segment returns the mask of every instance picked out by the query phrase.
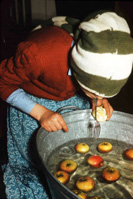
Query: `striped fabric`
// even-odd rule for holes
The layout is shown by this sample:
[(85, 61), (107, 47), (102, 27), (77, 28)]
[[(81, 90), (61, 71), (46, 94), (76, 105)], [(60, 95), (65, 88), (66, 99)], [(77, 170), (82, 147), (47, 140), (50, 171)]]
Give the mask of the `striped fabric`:
[(130, 35), (130, 31), (126, 21), (115, 13), (111, 12), (104, 12), (99, 14), (95, 13), (91, 19), (88, 16), (84, 21), (80, 23), (77, 43), (74, 47), (72, 51), (72, 55), (71, 64), (74, 72), (74, 76), (82, 87), (87, 90), (100, 96), (105, 97), (111, 97), (116, 95), (125, 84), (130, 74), (132, 69), (133, 57), (133, 40)]
[(133, 40), (130, 35), (130, 30), (127, 23), (124, 18), (120, 17), (115, 12), (105, 11), (102, 10), (91, 14), (88, 16), (81, 22), (77, 19), (69, 17), (63, 16), (58, 16), (53, 18), (46, 21), (42, 24), (36, 27), (34, 30), (44, 27), (51, 26), (57, 26), (67, 31), (70, 35), (74, 37), (75, 43), (71, 55), (71, 66), (73, 70), (73, 74), (81, 86), (85, 89), (97, 95), (104, 97), (111, 97), (117, 95), (126, 82), (132, 70), (133, 56)]
[(78, 27), (80, 23), (80, 20), (79, 19), (75, 19), (70, 17), (64, 16), (57, 16), (55, 17), (54, 17), (45, 21), (41, 24), (39, 25), (34, 29), (33, 30), (33, 31), (44, 27), (52, 26), (56, 26), (61, 28), (65, 30), (72, 36), (74, 36), (74, 34)]

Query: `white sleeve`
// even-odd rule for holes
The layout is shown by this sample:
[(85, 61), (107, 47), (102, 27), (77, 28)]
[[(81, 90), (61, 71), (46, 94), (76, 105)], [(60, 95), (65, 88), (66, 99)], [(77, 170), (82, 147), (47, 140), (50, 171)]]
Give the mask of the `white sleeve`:
[(12, 93), (7, 99), (6, 102), (17, 108), (22, 111), (28, 114), (29, 114), (32, 109), (36, 104), (36, 102), (35, 102), (31, 99), (30, 98), (25, 92), (23, 89), (18, 89)]

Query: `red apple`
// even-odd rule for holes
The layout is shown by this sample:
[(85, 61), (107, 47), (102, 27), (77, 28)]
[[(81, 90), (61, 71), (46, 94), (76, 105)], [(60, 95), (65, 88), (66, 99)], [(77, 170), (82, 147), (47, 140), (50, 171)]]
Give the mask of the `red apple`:
[(98, 148), (99, 152), (106, 153), (110, 152), (113, 148), (112, 144), (108, 142), (101, 142), (98, 146)]
[(80, 177), (76, 182), (76, 187), (80, 190), (84, 192), (87, 192), (93, 189), (95, 185), (95, 182), (91, 177), (87, 176), (82, 176), (84, 177)]
[(105, 180), (109, 182), (113, 182), (118, 180), (120, 176), (120, 172), (115, 168), (111, 167), (109, 167), (105, 168), (102, 172), (102, 176)]
[(61, 162), (60, 167), (60, 169), (67, 172), (68, 173), (73, 173), (77, 168), (77, 163), (75, 161), (71, 160), (63, 160), (65, 161)]
[(88, 158), (88, 164), (95, 168), (98, 168), (103, 166), (103, 162), (104, 162), (103, 158), (97, 155), (94, 155)]
[(75, 150), (79, 153), (87, 153), (89, 150), (89, 146), (85, 143), (78, 143), (77, 145), (76, 143)]
[(79, 190), (76, 189), (71, 192), (75, 193), (79, 198), (83, 199), (87, 199), (87, 197), (84, 192), (83, 192)]
[(133, 160), (133, 148), (131, 149), (127, 149), (124, 153), (125, 157), (130, 160)]
[(64, 171), (57, 171), (54, 175), (62, 184), (66, 184), (69, 180), (69, 174)]

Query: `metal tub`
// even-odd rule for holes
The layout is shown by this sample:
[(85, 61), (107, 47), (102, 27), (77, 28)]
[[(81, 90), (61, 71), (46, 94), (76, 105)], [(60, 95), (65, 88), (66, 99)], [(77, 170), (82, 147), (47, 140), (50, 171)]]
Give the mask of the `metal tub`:
[[(46, 131), (42, 128), (40, 128), (37, 134), (36, 140), (37, 148), (38, 153), (43, 166), (42, 168), (46, 177), (51, 194), (53, 199), (79, 199), (79, 197), (77, 196), (64, 185), (59, 182), (51, 173), (47, 167), (47, 162), (48, 158), (53, 150), (61, 145), (65, 144), (66, 142), (74, 140), (78, 140), (81, 138), (88, 138), (90, 135), (89, 129), (88, 127), (90, 118), (92, 117), (91, 115), (92, 109), (87, 109), (89, 110), (79, 110), (67, 112), (62, 114), (63, 117), (67, 124), (69, 129), (69, 133), (66, 133), (61, 130), (60, 130), (56, 132), (48, 132)], [(121, 112), (115, 111), (114, 112), (110, 120), (105, 122), (101, 123), (101, 130), (99, 139), (100, 138), (109, 138), (111, 139), (123, 141), (129, 144), (133, 144), (133, 115)]]

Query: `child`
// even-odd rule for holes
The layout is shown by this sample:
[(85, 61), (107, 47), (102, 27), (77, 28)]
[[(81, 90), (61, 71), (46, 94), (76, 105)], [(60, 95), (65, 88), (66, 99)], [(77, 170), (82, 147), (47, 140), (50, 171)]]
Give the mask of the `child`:
[[(114, 110), (106, 98), (115, 96), (125, 84), (132, 70), (133, 52), (132, 38), (130, 36), (130, 31), (126, 21), (113, 12), (101, 11), (93, 14), (80, 23), (79, 20), (66, 17), (56, 17), (39, 27), (30, 34), (26, 41), (19, 43), (15, 56), (2, 61), (0, 69), (0, 97), (12, 106), (8, 106), (7, 125), (8, 129), (7, 136), (8, 156), (9, 160), (4, 173), (4, 182), (6, 186), (6, 190), (7, 198), (13, 199), (24, 198), (48, 199), (50, 197), (45, 186), (43, 186), (36, 166), (32, 160), (30, 153), (30, 141), (32, 136), (38, 129), (41, 126), (48, 131), (56, 131), (60, 129), (69, 132), (67, 125), (60, 114), (56, 113), (57, 108), (69, 105), (73, 105), (83, 109), (91, 108), (87, 97), (92, 98), (92, 108), (94, 108), (94, 98), (98, 98), (97, 106), (103, 105), (107, 113), (107, 120), (109, 120)], [(83, 90), (82, 94), (79, 90)], [(49, 27), (43, 27), (47, 25)]]

